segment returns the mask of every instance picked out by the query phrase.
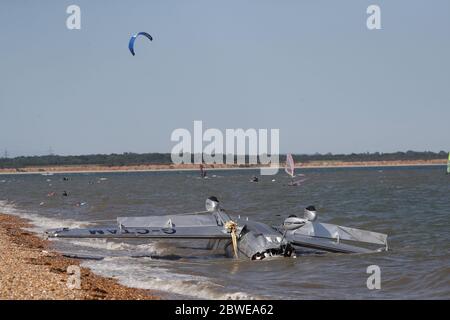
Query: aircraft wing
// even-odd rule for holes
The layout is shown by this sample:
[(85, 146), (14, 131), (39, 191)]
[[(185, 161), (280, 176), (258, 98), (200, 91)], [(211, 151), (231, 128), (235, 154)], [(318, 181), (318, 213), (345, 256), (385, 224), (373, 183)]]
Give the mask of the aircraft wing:
[(184, 239), (231, 239), (230, 234), (221, 226), (219, 226), (217, 220), (212, 216), (188, 215), (169, 215), (167, 216), (133, 217), (121, 217), (117, 218), (117, 226), (107, 227), (95, 227), (79, 229), (70, 229), (66, 228), (50, 230), (46, 232), (49, 237), (68, 238), (123, 238)]
[(325, 251), (349, 253), (363, 253), (376, 251), (378, 250), (369, 249), (348, 243), (353, 242), (360, 244), (366, 244), (382, 246), (387, 249), (387, 235), (383, 234), (359, 229), (344, 227), (336, 225), (316, 222), (307, 222), (304, 226), (286, 233), (286, 239), (291, 242), (294, 246), (317, 249)]
[(297, 247), (322, 251), (338, 253), (369, 253), (375, 251), (365, 248), (351, 245), (343, 243), (339, 243), (332, 240), (314, 237), (294, 234), (286, 237), (287, 240), (295, 247)]
[(74, 229), (65, 228), (49, 230), (46, 232), (49, 237), (66, 238), (151, 238), (196, 239), (230, 239), (230, 234), (222, 231), (222, 228), (218, 227), (196, 226), (198, 227), (175, 227), (169, 228), (147, 227), (141, 227), (121, 228), (115, 226), (111, 227)]

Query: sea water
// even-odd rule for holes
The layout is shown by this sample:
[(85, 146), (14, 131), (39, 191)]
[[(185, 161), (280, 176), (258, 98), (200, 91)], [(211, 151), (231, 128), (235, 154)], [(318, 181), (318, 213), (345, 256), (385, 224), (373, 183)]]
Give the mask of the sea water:
[[(86, 260), (82, 263), (98, 274), (111, 277), (128, 286), (156, 290), (165, 298), (232, 299), (407, 299), (450, 299), (450, 177), (445, 174), (445, 167), (434, 167), (348, 168), (300, 169), (307, 179), (300, 187), (287, 186), (290, 179), (283, 171), (275, 176), (262, 176), (258, 183), (250, 183), (248, 179), (258, 174), (258, 170), (225, 170), (208, 172), (209, 179), (201, 179), (198, 172), (93, 173), (42, 175), (0, 175), (0, 212), (15, 214), (31, 219), (37, 232), (56, 227), (84, 227), (90, 225), (113, 225), (116, 217), (172, 214), (203, 211), (206, 197), (215, 195), (231, 215), (246, 217), (272, 225), (279, 225), (290, 214), (302, 215), (304, 206), (313, 205), (317, 208), (319, 221), (374, 231), (389, 234), (389, 252), (353, 255), (331, 254), (299, 256), (295, 259), (278, 259), (258, 261), (236, 260), (224, 257), (222, 250), (206, 250), (206, 240), (179, 241), (57, 239), (52, 241), (52, 246), (62, 252), (103, 257), (103, 260)], [(381, 269), (381, 290), (367, 288), (367, 267), (375, 264)], [(69, 196), (61, 196), (64, 190)]]

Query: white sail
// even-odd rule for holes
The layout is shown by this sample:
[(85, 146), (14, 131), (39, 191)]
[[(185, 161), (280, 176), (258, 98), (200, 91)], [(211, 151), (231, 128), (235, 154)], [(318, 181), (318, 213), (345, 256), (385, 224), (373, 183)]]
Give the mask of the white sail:
[(285, 169), (286, 173), (292, 177), (294, 177), (295, 173), (294, 175), (295, 166), (293, 158), (291, 154), (287, 154), (286, 159), (286, 164)]

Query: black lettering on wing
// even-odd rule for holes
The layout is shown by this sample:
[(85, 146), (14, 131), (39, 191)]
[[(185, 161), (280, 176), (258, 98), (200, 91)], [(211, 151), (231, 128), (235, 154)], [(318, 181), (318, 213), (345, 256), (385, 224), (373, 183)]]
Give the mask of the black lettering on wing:
[(93, 229), (88, 231), (90, 232), (89, 233), (92, 235), (100, 234), (103, 235), (104, 233), (104, 231), (103, 230), (99, 230)]
[(173, 228), (163, 228), (160, 230), (166, 234), (172, 234), (176, 233), (176, 230)]

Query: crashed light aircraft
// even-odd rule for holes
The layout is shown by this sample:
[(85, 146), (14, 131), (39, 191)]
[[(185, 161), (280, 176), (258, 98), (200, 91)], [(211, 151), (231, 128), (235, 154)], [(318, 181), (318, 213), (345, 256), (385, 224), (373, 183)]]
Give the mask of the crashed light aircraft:
[(128, 217), (117, 217), (117, 226), (107, 227), (97, 227), (77, 229), (60, 228), (46, 231), (47, 236), (53, 238), (113, 238), (124, 239), (128, 238), (151, 239), (204, 239), (209, 240), (208, 249), (215, 249), (223, 245), (226, 257), (244, 258), (254, 260), (260, 260), (270, 257), (294, 257), (298, 254), (309, 252), (368, 253), (388, 250), (387, 235), (380, 233), (318, 222), (315, 210), (311, 212), (305, 209), (304, 217), (290, 216), (279, 226), (273, 226), (239, 217), (232, 219), (221, 207), (216, 197), (211, 197), (206, 200), (206, 210), (199, 213), (158, 216)]

